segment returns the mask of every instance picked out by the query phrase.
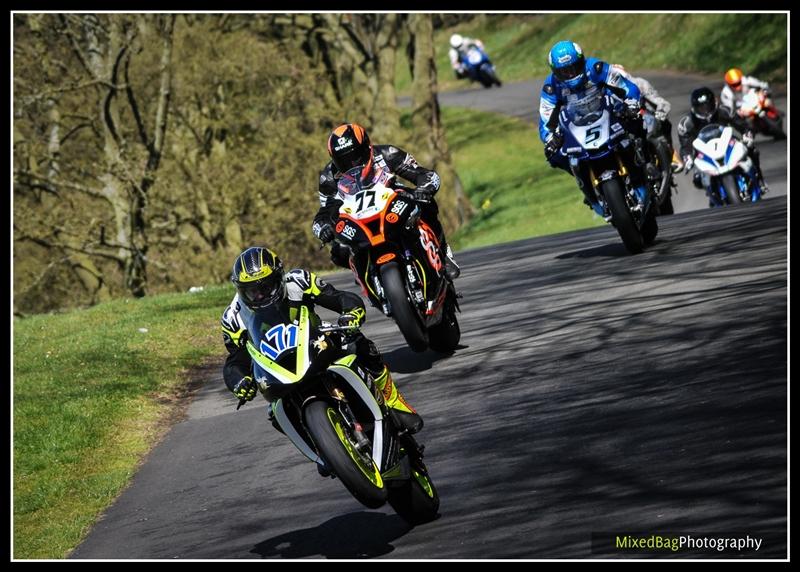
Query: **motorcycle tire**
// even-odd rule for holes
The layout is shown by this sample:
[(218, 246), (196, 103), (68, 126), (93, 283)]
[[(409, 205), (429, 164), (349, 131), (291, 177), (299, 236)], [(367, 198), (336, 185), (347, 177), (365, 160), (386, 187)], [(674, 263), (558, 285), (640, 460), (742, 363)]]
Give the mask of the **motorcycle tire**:
[(458, 345), (461, 333), (457, 317), (453, 309), (449, 307), (445, 309), (441, 322), (435, 326), (429, 328), (429, 345), (431, 349), (443, 353), (452, 353)]
[(641, 230), (642, 238), (645, 245), (649, 246), (653, 244), (658, 232), (658, 225), (657, 218), (652, 208), (646, 218)]
[(625, 246), (630, 253), (637, 254), (642, 252), (644, 244), (642, 234), (637, 227), (626, 202), (623, 186), (618, 179), (611, 179), (601, 183), (602, 192), (612, 216), (612, 223), (616, 228)]
[(391, 307), (391, 313), (410, 348), (416, 352), (423, 352), (428, 348), (429, 342), (428, 332), (423, 326), (415, 308), (410, 300), (398, 264), (391, 262), (382, 266), (380, 270), (382, 286)]
[(412, 525), (422, 524), (433, 520), (438, 516), (439, 500), (438, 493), (430, 477), (412, 468), (412, 475), (409, 481), (398, 487), (389, 488), (388, 502), (399, 516)]
[(655, 153), (658, 163), (658, 167), (662, 174), (662, 182), (665, 169), (667, 174), (667, 179), (665, 183), (665, 189), (659, 203), (658, 215), (669, 215), (674, 214), (674, 208), (672, 204), (672, 196), (671, 181), (672, 177), (671, 166), (672, 155), (666, 142), (662, 137), (654, 142)]
[(736, 181), (735, 175), (732, 173), (727, 173), (722, 176), (720, 182), (725, 191), (727, 204), (732, 205), (738, 205), (743, 203), (739, 191), (739, 187)]
[(349, 435), (347, 424), (337, 409), (326, 401), (316, 400), (309, 403), (304, 409), (305, 423), (319, 454), (353, 496), (367, 508), (377, 508), (384, 505), (388, 498), (388, 491), (379, 471), (371, 457), (358, 451)]

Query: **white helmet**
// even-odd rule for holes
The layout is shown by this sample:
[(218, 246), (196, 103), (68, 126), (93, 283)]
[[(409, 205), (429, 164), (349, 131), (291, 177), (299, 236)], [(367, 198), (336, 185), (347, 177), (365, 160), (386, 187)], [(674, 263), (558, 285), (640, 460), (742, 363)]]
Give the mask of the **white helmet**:
[(450, 38), (450, 44), (453, 49), (457, 49), (462, 45), (464, 40), (462, 36), (458, 34), (453, 34)]

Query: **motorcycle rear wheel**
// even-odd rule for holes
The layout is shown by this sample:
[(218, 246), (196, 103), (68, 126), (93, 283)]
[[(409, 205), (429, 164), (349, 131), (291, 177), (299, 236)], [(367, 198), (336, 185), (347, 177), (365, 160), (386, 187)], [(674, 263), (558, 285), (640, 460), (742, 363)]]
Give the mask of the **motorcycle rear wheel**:
[(391, 312), (399, 328), (410, 348), (416, 352), (423, 352), (428, 348), (429, 342), (428, 333), (423, 326), (416, 310), (409, 299), (404, 282), (398, 266), (395, 262), (389, 262), (380, 268), (382, 286), (391, 306)]
[(454, 308), (448, 306), (444, 312), (441, 322), (435, 326), (429, 328), (429, 332), (430, 348), (436, 351), (444, 353), (451, 353), (458, 345), (461, 333), (460, 328)]
[(385, 504), (388, 498), (388, 491), (379, 471), (372, 458), (365, 453), (359, 452), (349, 434), (348, 427), (341, 415), (329, 402), (316, 400), (309, 403), (304, 409), (306, 425), (319, 454), (353, 496), (361, 503), (369, 508), (377, 508)]
[(412, 525), (416, 525), (432, 521), (438, 516), (439, 498), (438, 493), (430, 477), (412, 468), (412, 477), (400, 487), (393, 487), (389, 489), (388, 501), (397, 514)]

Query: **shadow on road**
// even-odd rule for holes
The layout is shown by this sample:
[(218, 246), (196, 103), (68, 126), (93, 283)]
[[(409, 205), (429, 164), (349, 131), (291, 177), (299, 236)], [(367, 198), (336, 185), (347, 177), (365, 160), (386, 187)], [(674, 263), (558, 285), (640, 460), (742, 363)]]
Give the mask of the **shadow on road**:
[(392, 552), (395, 548), (390, 542), (405, 535), (411, 528), (400, 516), (381, 513), (361, 511), (335, 517), (315, 527), (296, 530), (266, 540), (255, 545), (251, 552), (264, 557), (299, 558), (320, 556), (331, 559), (346, 558), (367, 558), (379, 556)]
[(618, 242), (614, 242), (600, 246), (569, 252), (554, 257), (560, 260), (575, 258), (588, 258), (601, 257), (616, 258), (632, 256), (621, 241), (619, 243), (619, 235), (611, 236), (612, 240), (616, 238)]
[[(392, 372), (401, 373), (414, 373), (429, 370), (437, 361), (451, 357), (452, 354), (442, 353), (431, 350), (419, 353), (415, 352), (406, 346), (404, 346), (383, 354), (384, 359)], [(464, 349), (469, 346), (459, 345), (456, 349)]]

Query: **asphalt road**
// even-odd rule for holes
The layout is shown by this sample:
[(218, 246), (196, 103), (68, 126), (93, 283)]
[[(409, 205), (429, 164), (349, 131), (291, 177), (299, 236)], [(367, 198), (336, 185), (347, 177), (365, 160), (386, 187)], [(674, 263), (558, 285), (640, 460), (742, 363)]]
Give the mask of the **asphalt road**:
[[(503, 84), (501, 88), (472, 87), (468, 89), (440, 94), (439, 100), (442, 106), (457, 106), (512, 115), (538, 126), (538, 112), (539, 98), (543, 80)], [(649, 79), (660, 95), (671, 103), (670, 119), (673, 125), (673, 144), (678, 146), (677, 125), (681, 117), (689, 112), (690, 93), (697, 87), (708, 86), (718, 95), (723, 85), (722, 76), (714, 77), (703, 75), (656, 71), (628, 70)], [(787, 140), (775, 141), (759, 134), (755, 139), (761, 155), (762, 169), (772, 197), (787, 194)], [(678, 186), (673, 202), (676, 213), (708, 208), (708, 202), (703, 191), (693, 187), (689, 174), (679, 174), (676, 178)], [(785, 89), (775, 85), (774, 102), (781, 111), (787, 111)], [(543, 154), (538, 154), (534, 157), (521, 157), (520, 160), (545, 161)], [(538, 141), (538, 130), (531, 134)], [(576, 185), (577, 198), (583, 199)], [(785, 118), (784, 129), (788, 123)]]
[[(412, 529), (388, 507), (370, 511), (355, 501), (337, 480), (325, 479), (267, 422), (264, 403), (254, 402), (235, 412), (236, 401), (221, 381), (221, 360), (194, 372), (201, 385), (186, 416), (148, 456), (129, 486), (70, 557), (82, 559), (291, 559), (362, 558), (421, 559), (637, 558), (785, 558), (787, 554), (787, 206), (785, 143), (765, 144), (762, 153), (772, 191), (760, 204), (709, 210), (702, 195), (690, 186), (679, 190), (676, 215), (658, 218), (661, 229), (655, 245), (639, 256), (628, 255), (611, 226), (522, 241), (459, 253), (463, 274), (456, 284), (462, 293), (462, 345), (451, 357), (433, 352), (415, 354), (405, 347), (395, 325), (370, 307), (364, 332), (380, 346), (403, 393), (425, 418), (426, 460), (441, 497), (440, 519)], [(685, 534), (694, 537), (758, 537), (764, 540), (758, 552), (704, 550), (673, 553), (592, 552), (592, 534)], [(509, 110), (532, 121), (538, 87), (519, 84), (442, 95), (442, 104)], [(694, 78), (649, 77), (663, 94), (688, 93), (695, 84)], [(355, 290), (351, 276), (341, 273), (330, 278), (336, 286)]]

